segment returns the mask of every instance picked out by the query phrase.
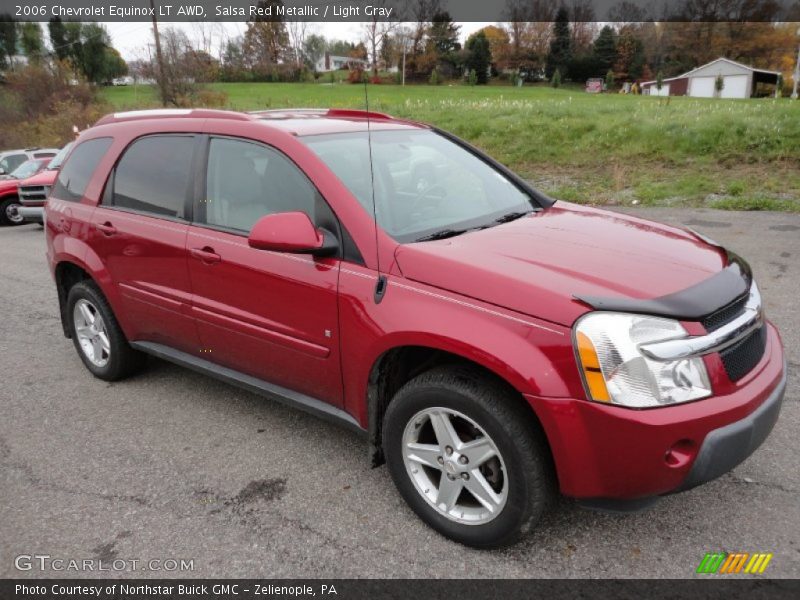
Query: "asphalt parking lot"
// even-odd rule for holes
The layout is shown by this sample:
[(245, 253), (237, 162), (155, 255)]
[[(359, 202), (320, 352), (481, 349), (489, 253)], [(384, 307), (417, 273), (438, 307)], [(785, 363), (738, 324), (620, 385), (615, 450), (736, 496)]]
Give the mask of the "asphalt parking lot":
[(780, 421), (763, 447), (731, 473), (698, 489), (665, 498), (646, 513), (625, 516), (591, 513), (563, 500), (523, 542), (504, 551), (484, 552), (464, 548), (437, 535), (414, 516), (395, 491), (386, 468), (369, 469), (365, 444), (347, 430), (156, 359), (141, 376), (111, 385), (91, 377), (60, 330), (55, 290), (45, 263), (43, 233), (36, 225), (0, 229), (0, 300), (5, 308), (0, 324), (0, 577), (89, 576), (93, 573), (17, 571), (13, 558), (24, 553), (68, 559), (94, 558), (136, 560), (193, 559), (194, 571), (169, 573), (158, 571), (119, 572), (116, 576), (267, 577), (691, 577), (706, 551), (773, 552), (768, 576), (800, 578), (800, 265), (800, 215), (638, 208), (636, 215), (693, 227), (748, 258), (757, 276), (768, 314), (782, 332), (791, 374)]

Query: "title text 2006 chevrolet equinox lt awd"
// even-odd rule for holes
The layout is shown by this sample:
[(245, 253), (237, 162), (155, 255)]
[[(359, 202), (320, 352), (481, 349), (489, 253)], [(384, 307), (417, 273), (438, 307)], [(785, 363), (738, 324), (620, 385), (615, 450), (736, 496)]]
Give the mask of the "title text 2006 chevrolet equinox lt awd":
[(729, 471), (761, 445), (777, 419), (785, 386), (785, 366), (779, 334), (763, 316), (761, 296), (748, 266), (741, 258), (693, 232), (547, 198), (497, 162), (445, 131), (379, 114), (347, 110), (292, 110), (245, 114), (206, 110), (127, 112), (106, 117), (80, 136), (60, 173), (46, 209), (47, 251), (58, 292), (63, 328), (87, 368), (99, 379), (118, 380), (139, 370), (149, 353), (341, 422), (366, 434), (374, 465), (386, 461), (397, 488), (413, 510), (434, 529), (459, 542), (481, 547), (504, 546), (534, 526), (555, 492), (610, 510), (640, 507), (656, 496), (690, 488)]

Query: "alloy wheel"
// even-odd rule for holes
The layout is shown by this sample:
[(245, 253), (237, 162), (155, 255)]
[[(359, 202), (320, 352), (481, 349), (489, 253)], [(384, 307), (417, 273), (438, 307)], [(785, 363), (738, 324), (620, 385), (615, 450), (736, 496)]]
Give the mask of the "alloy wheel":
[(473, 525), (482, 525), (491, 521), (501, 513), (508, 496), (508, 478), (503, 459), (495, 443), (476, 422), (462, 413), (448, 408), (432, 407), (418, 412), (406, 425), (403, 436), (403, 458), (406, 470), (416, 489), (439, 514), (458, 523)]
[(76, 335), (81, 349), (87, 359), (95, 366), (101, 368), (107, 364), (110, 358), (110, 343), (104, 319), (95, 306), (86, 299), (81, 298), (75, 304), (73, 310), (73, 319)]

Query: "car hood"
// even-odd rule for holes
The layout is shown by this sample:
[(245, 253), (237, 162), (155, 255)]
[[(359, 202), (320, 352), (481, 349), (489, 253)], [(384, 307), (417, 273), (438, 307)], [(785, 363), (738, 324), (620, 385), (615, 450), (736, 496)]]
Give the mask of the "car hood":
[(0, 195), (2, 195), (16, 190), (20, 182), (17, 179), (11, 178), (4, 180), (0, 180)]
[(19, 186), (45, 186), (53, 184), (58, 174), (58, 170), (45, 170), (19, 182)]
[(403, 277), (553, 322), (569, 326), (589, 309), (576, 295), (646, 300), (678, 292), (707, 279), (728, 265), (727, 253), (721, 248), (707, 243), (685, 230), (655, 223), (633, 217), (559, 201), (555, 206), (505, 224), (443, 240), (400, 245), (396, 253), (397, 264)]

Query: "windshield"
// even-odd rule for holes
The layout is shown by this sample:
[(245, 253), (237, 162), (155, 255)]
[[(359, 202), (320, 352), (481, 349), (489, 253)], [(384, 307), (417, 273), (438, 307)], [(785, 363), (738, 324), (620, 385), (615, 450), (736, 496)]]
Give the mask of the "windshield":
[(39, 171), (44, 161), (41, 159), (35, 159), (26, 161), (10, 174), (12, 178), (19, 179), (25, 179), (34, 175)]
[(374, 176), (374, 204), (379, 226), (399, 242), (408, 242), (456, 235), (470, 229), (491, 226), (513, 214), (530, 212), (535, 206), (530, 197), (501, 173), (467, 150), (437, 133), (427, 130), (372, 131), (372, 154), (374, 173), (370, 171), (370, 153), (367, 132), (307, 136), (302, 139), (329, 167), (369, 213), (373, 215), (372, 180)]
[(48, 170), (52, 170), (59, 169), (64, 161), (69, 151), (73, 144), (71, 141), (70, 143), (64, 146), (51, 160), (46, 167)]

